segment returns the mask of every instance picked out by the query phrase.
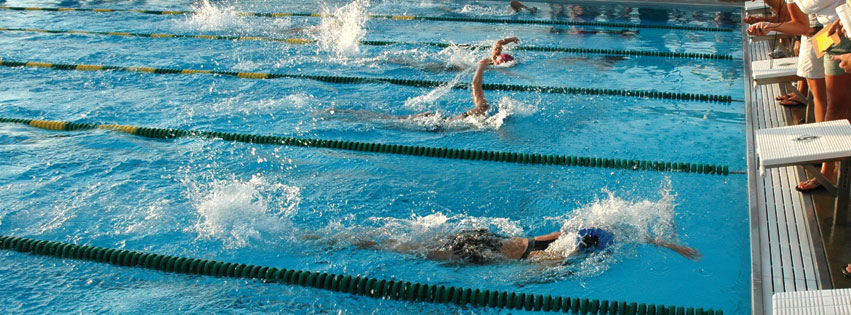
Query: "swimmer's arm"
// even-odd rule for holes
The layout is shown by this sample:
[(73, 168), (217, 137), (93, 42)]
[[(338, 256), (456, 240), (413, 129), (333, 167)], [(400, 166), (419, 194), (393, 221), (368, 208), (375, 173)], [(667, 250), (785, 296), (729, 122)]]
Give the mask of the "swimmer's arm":
[(647, 243), (666, 248), (676, 252), (686, 258), (696, 261), (700, 260), (703, 256), (695, 249), (690, 247), (667, 242), (657, 238), (647, 238)]
[(520, 40), (516, 37), (508, 37), (510, 38), (505, 38), (497, 41), (494, 45), (492, 50), (491, 59), (491, 60), (495, 60), (497, 56), (499, 56), (502, 52), (503, 45), (505, 45), (511, 43), (517, 42)]
[(482, 85), (484, 72), (487, 67), (492, 62), (488, 59), (483, 59), (479, 62), (471, 84), (473, 101), (475, 107), (471, 110), (466, 113), (469, 115), (480, 115), (484, 114), (487, 110), (489, 106), (484, 96)]
[(531, 251), (528, 258), (530, 262), (531, 261), (541, 265), (541, 266), (552, 267), (563, 265), (570, 265), (569, 259), (571, 255), (567, 257), (553, 253), (545, 251)]
[(546, 241), (558, 239), (561, 235), (561, 232), (554, 232), (544, 235), (536, 236), (533, 238), (537, 241)]

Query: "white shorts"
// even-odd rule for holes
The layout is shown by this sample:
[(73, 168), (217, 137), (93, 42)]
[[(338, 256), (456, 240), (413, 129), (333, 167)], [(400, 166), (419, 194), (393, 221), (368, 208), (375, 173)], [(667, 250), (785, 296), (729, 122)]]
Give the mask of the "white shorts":
[(825, 78), (825, 71), (823, 59), (817, 58), (814, 50), (811, 45), (810, 39), (806, 36), (801, 36), (801, 42), (799, 52), (797, 67), (797, 75), (804, 78), (811, 79), (818, 79)]

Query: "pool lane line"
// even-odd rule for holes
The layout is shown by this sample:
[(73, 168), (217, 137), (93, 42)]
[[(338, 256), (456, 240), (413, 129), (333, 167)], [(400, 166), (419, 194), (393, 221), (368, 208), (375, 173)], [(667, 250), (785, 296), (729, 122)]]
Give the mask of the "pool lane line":
[[(113, 31), (109, 32), (73, 30), (52, 30), (28, 28), (4, 28), (0, 27), (0, 31), (35, 32), (41, 33), (62, 34), (102, 35), (115, 36), (157, 38), (187, 38), (221, 40), (252, 41), (263, 41), (282, 42), (290, 44), (314, 44), (315, 40), (307, 38), (274, 38), (258, 36), (212, 35), (169, 34), (161, 33), (140, 33)], [(511, 50), (545, 52), (560, 52), (578, 54), (589, 54), (656, 57), (671, 58), (718, 60), (733, 60), (732, 55), (727, 55), (704, 53), (695, 53), (673, 52), (626, 50), (587, 48), (563, 47), (531, 46), (518, 45), (511, 47)], [(454, 44), (435, 42), (416, 42), (369, 40), (360, 40), (359, 44), (374, 46), (385, 46), (398, 44), (427, 46), (443, 48), (449, 47)], [(477, 48), (489, 48), (492, 46), (486, 45), (455, 44), (460, 47)]]
[(0, 249), (35, 255), (111, 264), (116, 266), (140, 268), (172, 273), (253, 280), (321, 289), (374, 298), (412, 302), (450, 303), (462, 306), (516, 310), (558, 312), (573, 314), (616, 314), (635, 315), (641, 314), (724, 315), (722, 310), (707, 309), (669, 305), (595, 299), (493, 290), (457, 286), (449, 286), (394, 280), (386, 280), (361, 276), (297, 270), (290, 269), (157, 254), (145, 252), (73, 244), (19, 237), (0, 235)]
[[(636, 28), (682, 30), (716, 32), (733, 32), (734, 28), (667, 25), (638, 24), (634, 23), (600, 22), (570, 21), (537, 20), (529, 19), (509, 19), (462, 17), (442, 17), (399, 15), (379, 15), (369, 14), (368, 18), (404, 21), (414, 21), (469, 22), (480, 23), (503, 24), (561, 25)], [(187, 15), (195, 13), (194, 11), (169, 11), (126, 9), (80, 8), (56, 7), (51, 8), (45, 7), (22, 7), (0, 6), (0, 9), (23, 11), (56, 11), (63, 12), (76, 11), (108, 13), (113, 12), (129, 12), (158, 15)], [(288, 17), (334, 17), (330, 14), (318, 13), (270, 13), (248, 12), (235, 12), (240, 16), (267, 17), (275, 18)]]
[(627, 159), (557, 155), (462, 149), (349, 141), (247, 134), (222, 132), (187, 130), (167, 128), (153, 128), (112, 124), (81, 123), (0, 117), (0, 123), (16, 123), (53, 131), (80, 131), (96, 129), (111, 130), (147, 138), (168, 139), (184, 137), (195, 137), (253, 144), (262, 144), (321, 148), (350, 151), (429, 157), (463, 160), (473, 160), (527, 164), (587, 167), (649, 171), (707, 174), (728, 176), (730, 172), (729, 166), (694, 163), (655, 161)]
[[(274, 79), (281, 78), (306, 79), (330, 83), (345, 84), (386, 83), (412, 87), (435, 88), (451, 83), (446, 81), (369, 77), (329, 76), (323, 75), (247, 72), (241, 72), (189, 69), (157, 68), (153, 67), (137, 66), (126, 67), (120, 66), (81, 64), (62, 64), (33, 61), (12, 61), (0, 59), (0, 66), (11, 67), (28, 67), (47, 68), (59, 70), (104, 71), (112, 70), (116, 71), (164, 74), (207, 74), (252, 79)], [(562, 94), (597, 95), (635, 97), (723, 103), (732, 103), (731, 96), (638, 90), (623, 90), (573, 87), (539, 86), (486, 83), (482, 85), (483, 90), (489, 90)], [(451, 86), (454, 89), (469, 89), (470, 84), (457, 83)]]

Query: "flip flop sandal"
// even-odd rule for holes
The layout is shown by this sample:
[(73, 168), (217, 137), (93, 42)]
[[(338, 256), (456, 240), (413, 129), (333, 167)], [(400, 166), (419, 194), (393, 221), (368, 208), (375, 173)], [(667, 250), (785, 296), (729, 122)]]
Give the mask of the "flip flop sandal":
[(845, 278), (847, 278), (851, 279), (851, 271), (850, 273), (847, 269), (847, 266), (843, 266), (841, 270), (842, 274)]
[[(823, 189), (824, 189), (824, 187), (814, 179), (810, 179), (810, 180), (805, 181), (795, 186), (795, 189), (800, 192), (804, 193), (808, 193)], [(808, 186), (813, 184), (815, 182), (816, 186), (812, 186), (808, 188), (803, 188), (803, 186)]]

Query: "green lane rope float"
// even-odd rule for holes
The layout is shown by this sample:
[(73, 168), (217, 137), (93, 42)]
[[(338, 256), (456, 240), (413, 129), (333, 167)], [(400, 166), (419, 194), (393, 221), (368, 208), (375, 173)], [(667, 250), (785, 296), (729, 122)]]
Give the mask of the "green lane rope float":
[(719, 310), (667, 305), (549, 295), (512, 292), (475, 288), (438, 285), (319, 272), (315, 272), (254, 265), (231, 263), (212, 260), (181, 257), (142, 252), (8, 236), (0, 236), (0, 249), (29, 254), (111, 264), (117, 266), (134, 267), (174, 273), (259, 280), (266, 283), (277, 283), (302, 286), (382, 299), (416, 302), (440, 303), (517, 310), (559, 312), (574, 314), (669, 315), (723, 315), (723, 311)]
[[(416, 20), (421, 21), (464, 22), (504, 24), (560, 25), (579, 26), (636, 28), (681, 30), (715, 32), (733, 32), (733, 28), (706, 27), (694, 26), (660, 25), (629, 23), (601, 22), (564, 21), (520, 19), (479, 18), (465, 17), (440, 17), (397, 15), (369, 15), (369, 18), (408, 21)], [(65, 7), (53, 8), (31, 7), (18, 7), (0, 6), (0, 9), (23, 11), (62, 11), (109, 12), (130, 12), (159, 15), (178, 15), (193, 14), (193, 11), (167, 11), (124, 9), (82, 8), (69, 8)], [(266, 17), (278, 18), (283, 17), (327, 17), (333, 15), (316, 13), (269, 13), (247, 12), (238, 12), (237, 15), (243, 16)]]
[[(41, 62), (24, 62), (0, 60), (0, 66), (11, 67), (29, 67), (50, 68), (60, 70), (100, 71), (110, 70), (130, 72), (138, 72), (164, 74), (210, 74), (251, 79), (268, 79), (283, 78), (306, 79), (339, 84), (351, 84), (374, 83), (380, 82), (398, 85), (415, 87), (434, 88), (448, 84), (448, 82), (444, 81), (370, 77), (353, 77), (298, 74), (244, 72), (186, 69), (180, 69), (145, 67), (129, 67), (81, 64), (60, 64)], [(726, 103), (732, 103), (731, 96), (638, 90), (622, 90), (589, 88), (495, 84), (482, 84), (483, 90), (492, 90), (564, 94), (599, 95), (633, 97), (640, 97), (689, 101), (696, 101)], [(457, 83), (451, 87), (457, 89), (469, 89), (469, 84)]]
[(248, 143), (323, 148), (352, 151), (469, 160), (475, 160), (529, 164), (590, 167), (635, 170), (708, 174), (728, 176), (730, 166), (705, 164), (624, 159), (507, 152), (461, 149), (347, 141), (245, 134), (221, 132), (155, 128), (110, 124), (78, 123), (71, 122), (8, 118), (0, 118), (0, 123), (14, 123), (23, 124), (38, 128), (57, 131), (72, 131), (98, 129), (112, 130), (134, 135), (151, 138), (168, 139), (183, 137), (198, 137)]
[[(25, 28), (0, 28), (0, 31), (9, 31), (32, 32), (59, 34), (76, 34), (158, 38), (186, 38), (247, 41), (245, 40), (283, 42), (290, 44), (313, 44), (314, 40), (306, 38), (273, 38), (257, 36), (206, 35), (196, 35), (149, 33), (115, 32), (86, 31), (78, 30), (52, 30)], [(529, 46), (519, 45), (512, 47), (512, 50), (546, 52), (558, 52), (578, 54), (590, 54), (632, 56), (641, 56), (671, 58), (682, 58), (716, 60), (734, 60), (731, 55), (700, 53), (667, 52), (655, 51), (625, 50), (565, 47)], [(453, 45), (448, 43), (430, 42), (412, 42), (369, 40), (362, 40), (359, 44), (374, 46), (384, 46), (400, 44), (426, 46), (445, 48)], [(461, 47), (478, 48), (491, 48), (487, 45), (456, 44)]]

